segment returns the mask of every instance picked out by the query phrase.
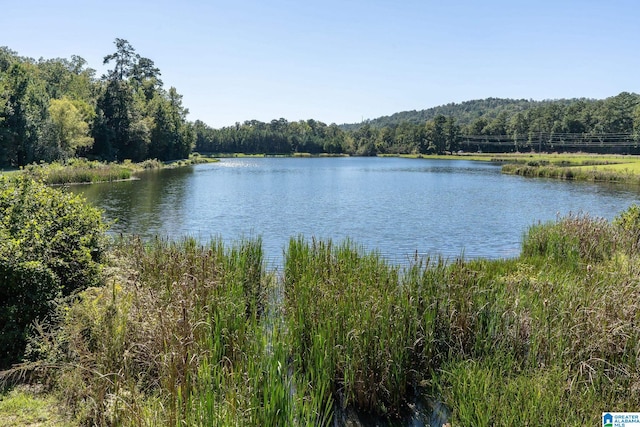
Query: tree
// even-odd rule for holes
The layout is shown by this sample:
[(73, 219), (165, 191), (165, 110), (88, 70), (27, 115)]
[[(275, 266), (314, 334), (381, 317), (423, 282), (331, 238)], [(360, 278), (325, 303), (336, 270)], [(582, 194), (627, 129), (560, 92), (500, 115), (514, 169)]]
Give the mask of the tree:
[(522, 145), (524, 145), (527, 141), (527, 137), (529, 129), (529, 125), (527, 120), (526, 115), (519, 111), (511, 117), (507, 126), (507, 132), (513, 140), (517, 152)]
[(75, 100), (82, 100), (94, 106), (95, 104), (95, 82), (94, 78), (95, 74), (95, 70), (86, 67), (86, 61), (79, 56), (73, 55), (70, 60), (59, 58), (46, 60), (40, 59), (37, 64), (40, 76), (45, 83), (47, 92), (50, 98), (59, 99), (66, 97)]
[(5, 139), (5, 162), (14, 166), (22, 166), (37, 160), (38, 144), (42, 136), (47, 118), (47, 109), (49, 101), (43, 81), (38, 79), (36, 67), (30, 63), (16, 61), (11, 64), (6, 74), (6, 88), (9, 94), (5, 99), (3, 123), (1, 124), (6, 128), (3, 132)]
[(627, 92), (623, 92), (616, 96), (606, 99), (602, 106), (600, 121), (600, 125), (603, 132), (608, 133), (632, 133), (634, 122), (634, 110), (640, 103), (638, 97)]
[(132, 133), (133, 95), (127, 81), (111, 80), (107, 84), (105, 89), (97, 100), (97, 110), (96, 125), (93, 131), (93, 135), (95, 139), (94, 152), (104, 159), (113, 160), (128, 158), (132, 160), (131, 154), (135, 151), (131, 147), (133, 137)]
[(114, 61), (114, 66), (113, 70), (109, 70), (107, 75), (103, 78), (107, 80), (114, 80), (123, 81), (131, 75), (135, 67), (136, 61), (139, 56), (135, 54), (135, 50), (127, 40), (116, 38), (115, 42), (116, 48), (116, 52), (104, 57), (103, 64), (104, 66)]
[(51, 100), (50, 105), (48, 109), (51, 123), (50, 128), (49, 137), (52, 138), (51, 145), (57, 148), (62, 158), (66, 158), (73, 157), (78, 149), (92, 146), (94, 140), (89, 135), (88, 114), (95, 114), (84, 101), (72, 101), (66, 98)]
[(507, 113), (503, 111), (495, 118), (484, 127), (483, 133), (487, 135), (498, 136), (503, 136), (507, 134)]
[(467, 133), (475, 136), (484, 135), (485, 129), (487, 127), (488, 123), (487, 119), (484, 117), (480, 117), (476, 119), (469, 125)]
[(427, 122), (425, 126), (427, 134), (427, 139), (429, 142), (428, 151), (440, 154), (445, 153), (447, 146), (447, 135), (445, 131), (445, 125), (448, 119), (443, 115), (437, 115), (434, 119)]
[(446, 120), (444, 124), (444, 130), (446, 137), (446, 150), (451, 153), (455, 152), (459, 150), (460, 142), (460, 128), (453, 117), (449, 116)]
[(117, 38), (115, 42), (117, 51), (104, 57), (104, 64), (114, 63), (114, 68), (108, 72), (103, 78), (107, 83), (97, 102), (98, 111), (97, 116), (99, 121), (94, 129), (94, 135), (97, 152), (101, 157), (113, 160), (131, 159), (136, 161), (145, 159), (147, 149), (144, 145), (148, 140), (145, 126), (137, 121), (135, 116), (140, 114), (134, 110), (134, 89), (128, 78), (132, 75), (138, 56), (134, 49), (128, 41)]
[(94, 131), (96, 142), (96, 153), (104, 157), (115, 159), (131, 159), (135, 161), (143, 160), (149, 156), (164, 160), (169, 160), (188, 157), (194, 145), (196, 136), (191, 126), (186, 120), (188, 110), (182, 106), (182, 98), (172, 86), (166, 93), (162, 88), (159, 71), (152, 60), (139, 56), (128, 41), (116, 38), (116, 52), (104, 58), (104, 63), (114, 63), (114, 68), (104, 76), (105, 88), (98, 100), (98, 114)]

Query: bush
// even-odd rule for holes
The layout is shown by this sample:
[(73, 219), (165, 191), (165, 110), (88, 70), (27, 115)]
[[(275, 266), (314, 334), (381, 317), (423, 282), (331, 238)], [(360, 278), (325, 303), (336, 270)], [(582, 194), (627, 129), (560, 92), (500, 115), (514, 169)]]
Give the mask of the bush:
[(104, 232), (106, 227), (102, 220), (100, 211), (85, 204), (83, 199), (50, 187), (22, 176), (12, 178), (0, 177), (0, 369), (20, 360), (24, 349), (26, 332), (33, 321), (48, 314), (53, 299), (99, 283), (100, 277), (100, 262), (104, 248)]
[(623, 241), (631, 251), (636, 251), (640, 244), (640, 206), (633, 204), (625, 211), (620, 214), (614, 219), (613, 224), (620, 229), (623, 237)]

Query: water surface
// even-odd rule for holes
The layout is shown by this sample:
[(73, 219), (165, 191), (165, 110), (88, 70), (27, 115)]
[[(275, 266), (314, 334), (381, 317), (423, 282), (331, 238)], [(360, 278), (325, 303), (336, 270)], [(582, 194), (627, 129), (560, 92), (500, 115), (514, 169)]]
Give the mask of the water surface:
[(392, 261), (405, 263), (414, 253), (435, 255), (496, 258), (513, 257), (519, 254), (523, 233), (533, 223), (555, 219), (560, 215), (583, 212), (610, 219), (639, 199), (638, 191), (624, 187), (591, 183), (526, 178), (501, 174), (499, 165), (476, 161), (387, 158), (230, 158), (211, 164), (145, 173), (140, 180), (72, 187), (72, 191), (82, 193), (93, 203), (103, 209), (115, 232), (135, 233), (147, 238), (157, 235), (173, 238), (189, 235), (204, 240), (217, 236), (230, 243), (244, 237), (262, 236), (267, 259), (279, 264), (288, 239), (301, 234), (340, 241), (349, 238), (368, 249), (376, 249)]

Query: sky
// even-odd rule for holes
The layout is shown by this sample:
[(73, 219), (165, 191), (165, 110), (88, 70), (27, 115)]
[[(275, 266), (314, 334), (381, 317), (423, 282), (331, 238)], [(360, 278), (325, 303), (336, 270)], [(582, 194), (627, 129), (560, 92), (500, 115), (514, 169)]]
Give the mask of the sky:
[(601, 99), (626, 91), (640, 93), (640, 3), (636, 0), (394, 0), (227, 0), (109, 0), (6, 0), (0, 8), (0, 46), (7, 46), (20, 55), (37, 59), (83, 57), (100, 77), (110, 66), (103, 66), (103, 58), (115, 51), (115, 38), (127, 39), (139, 55), (154, 60), (166, 88), (174, 86), (183, 97), (183, 105), (190, 110), (188, 120), (200, 120), (215, 128), (249, 120), (269, 121), (282, 118), (292, 121), (314, 119), (328, 124), (354, 123), (407, 110), (419, 110), (445, 104), (489, 97), (543, 100), (581, 97)]

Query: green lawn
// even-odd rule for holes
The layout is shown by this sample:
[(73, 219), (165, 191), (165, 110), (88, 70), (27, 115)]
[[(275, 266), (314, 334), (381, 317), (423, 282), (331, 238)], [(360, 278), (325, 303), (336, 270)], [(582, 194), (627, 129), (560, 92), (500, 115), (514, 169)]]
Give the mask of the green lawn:
[(64, 415), (60, 413), (61, 404), (51, 395), (43, 395), (22, 387), (0, 394), (0, 423), (5, 426), (55, 427), (69, 427), (76, 426), (72, 422), (66, 419)]

